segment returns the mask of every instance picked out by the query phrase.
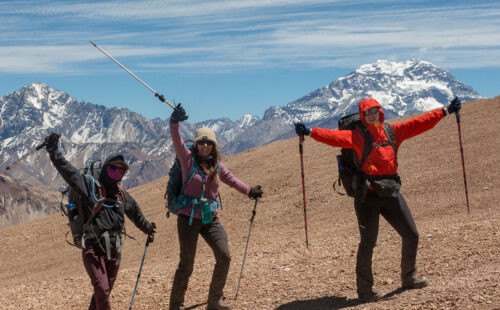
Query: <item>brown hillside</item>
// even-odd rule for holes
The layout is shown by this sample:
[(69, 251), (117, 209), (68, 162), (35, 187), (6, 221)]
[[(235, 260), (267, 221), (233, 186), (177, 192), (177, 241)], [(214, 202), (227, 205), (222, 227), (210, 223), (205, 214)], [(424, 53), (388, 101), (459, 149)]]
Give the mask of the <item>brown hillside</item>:
[[(225, 292), (234, 309), (467, 309), (500, 309), (500, 245), (499, 241), (500, 161), (500, 123), (497, 117), (500, 106), (500, 97), (463, 104), (462, 131), (470, 200), (470, 215), (466, 209), (462, 171), (455, 117), (447, 117), (432, 130), (405, 142), (400, 149), (399, 160), (403, 186), (402, 191), (413, 213), (420, 235), (418, 262), (419, 273), (430, 281), (430, 286), (421, 290), (399, 291), (400, 236), (382, 219), (373, 265), (376, 290), (388, 296), (378, 303), (360, 304), (356, 301), (355, 272), (355, 258), (358, 241), (358, 232), (351, 198), (334, 194), (331, 188), (332, 180), (337, 177), (335, 156), (338, 150), (307, 138), (304, 151), (308, 209), (309, 251), (305, 247), (304, 225), (298, 144), (297, 137), (255, 148), (224, 159), (225, 165), (244, 181), (252, 185), (262, 184), (266, 195), (258, 205), (238, 300), (234, 300), (253, 204), (248, 198), (225, 186), (221, 190), (224, 209), (220, 218), (227, 231), (233, 259)], [(41, 220), (22, 224), (0, 230), (0, 304), (2, 309), (86, 309), (92, 293), (91, 285), (82, 265), (80, 252), (64, 243), (65, 218), (57, 214)], [(158, 231), (155, 242), (149, 247), (133, 309), (167, 309), (171, 284), (178, 259), (178, 247), (175, 218), (166, 219), (163, 196), (166, 178), (130, 190), (140, 204), (147, 218), (157, 223)], [(139, 241), (126, 240), (120, 273), (112, 294), (113, 309), (128, 309), (144, 248), (145, 238), (128, 220), (127, 231)], [(202, 304), (206, 299), (214, 261), (210, 250), (204, 241), (200, 241), (195, 268), (187, 294), (187, 306)]]

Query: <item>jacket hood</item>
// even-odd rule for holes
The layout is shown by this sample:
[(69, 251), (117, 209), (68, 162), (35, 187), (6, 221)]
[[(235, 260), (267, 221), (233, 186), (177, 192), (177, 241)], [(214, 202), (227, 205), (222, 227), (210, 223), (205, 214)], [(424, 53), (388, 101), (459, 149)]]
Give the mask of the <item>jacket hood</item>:
[(360, 100), (359, 107), (359, 112), (360, 118), (365, 126), (369, 126), (368, 125), (365, 121), (364, 116), (364, 112), (374, 107), (378, 107), (380, 115), (379, 122), (382, 123), (384, 122), (384, 114), (383, 110), (381, 106), (376, 100), (372, 98), (368, 98), (361, 101)]
[(128, 164), (124, 161), (124, 156), (120, 154), (114, 155), (107, 158), (104, 162), (101, 169), (99, 177), (99, 181), (106, 187), (107, 192), (107, 196), (112, 197), (120, 190), (116, 184), (121, 181), (116, 181), (110, 178), (107, 173), (107, 166), (113, 165), (124, 168), (124, 169), (128, 170), (129, 168)]
[(103, 168), (110, 165), (113, 165), (124, 168), (128, 171), (129, 167), (127, 163), (126, 163), (123, 155), (119, 154), (118, 155), (114, 155), (107, 158), (103, 164)]

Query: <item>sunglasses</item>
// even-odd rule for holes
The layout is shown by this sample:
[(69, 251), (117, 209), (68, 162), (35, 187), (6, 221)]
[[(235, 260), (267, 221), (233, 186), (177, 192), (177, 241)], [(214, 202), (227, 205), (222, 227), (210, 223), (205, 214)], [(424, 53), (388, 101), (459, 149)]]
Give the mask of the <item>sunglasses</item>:
[(197, 142), (198, 145), (203, 145), (212, 146), (215, 144), (212, 141), (208, 140), (202, 140)]
[(378, 107), (374, 107), (372, 108), (371, 108), (365, 111), (364, 114), (365, 116), (375, 114), (379, 112), (379, 108)]
[(120, 172), (118, 173), (123, 174), (127, 171), (126, 170), (125, 168), (112, 165), (108, 167), (110, 168), (110, 170), (114, 172)]

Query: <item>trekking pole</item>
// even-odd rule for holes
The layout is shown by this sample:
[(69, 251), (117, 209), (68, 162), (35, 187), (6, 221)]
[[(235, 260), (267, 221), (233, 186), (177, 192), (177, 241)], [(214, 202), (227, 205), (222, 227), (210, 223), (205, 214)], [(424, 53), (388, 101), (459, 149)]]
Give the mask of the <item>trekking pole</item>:
[(131, 75), (138, 81), (152, 92), (154, 93), (155, 97), (156, 97), (161, 101), (167, 103), (171, 108), (175, 109), (175, 106), (171, 104), (168, 100), (166, 100), (162, 94), (159, 94), (153, 89), (139, 78), (133, 73), (116, 60), (110, 55), (101, 48), (98, 45), (91, 41), (88, 41), (94, 46), (118, 65)]
[(305, 137), (303, 136), (299, 136), (299, 148), (301, 167), (302, 188), (303, 197), (304, 217), (305, 226), (306, 246), (307, 250), (308, 248), (308, 238), (307, 221), (306, 200), (305, 184), (304, 175), (303, 153), (303, 143), (305, 139)]
[(150, 237), (149, 234), (146, 242), (145, 247), (145, 248), (141, 262), (137, 278), (135, 285), (129, 308), (129, 310), (131, 310), (138, 285), (145, 257), (147, 249), (149, 245), (150, 241)]
[(256, 214), (256, 209), (259, 198), (256, 198), (254, 206), (252, 213), (252, 216), (250, 220), (250, 226), (247, 238), (247, 240), (243, 258), (242, 265), (239, 278), (238, 281), (236, 294), (234, 300), (236, 300), (238, 296), (240, 286), (240, 282), (242, 277), (243, 270), (246, 258), (247, 251), (251, 232), (254, 219), (254, 218)]
[(41, 149), (46, 146), (46, 142), (45, 141), (39, 145), (33, 150), (22, 157), (18, 160), (12, 164), (6, 167), (4, 171), (10, 170), (13, 167), (18, 164), (25, 159)]
[(468, 192), (466, 174), (464, 156), (462, 140), (460, 116), (459, 111), (456, 111), (456, 117), (457, 125), (458, 129), (459, 141), (461, 156), (463, 172), (464, 183), (466, 199), (468, 213), (470, 213), (469, 208), (469, 203)]

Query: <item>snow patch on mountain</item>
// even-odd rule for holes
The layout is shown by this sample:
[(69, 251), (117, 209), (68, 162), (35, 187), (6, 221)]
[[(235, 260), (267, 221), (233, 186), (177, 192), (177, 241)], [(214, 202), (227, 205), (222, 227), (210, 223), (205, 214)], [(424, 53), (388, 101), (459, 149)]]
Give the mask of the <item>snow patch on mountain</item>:
[[(38, 81), (0, 98), (0, 170), (31, 151), (51, 132), (61, 133), (61, 148), (69, 160), (79, 167), (112, 154), (122, 153), (130, 161), (131, 169), (124, 181), (126, 187), (140, 185), (167, 174), (175, 155), (169, 132), (169, 121), (157, 118), (150, 120), (129, 110), (121, 108), (111, 108), (78, 101), (65, 93), (50, 87)], [(214, 119), (192, 124), (183, 121), (180, 132), (185, 139), (193, 139), (197, 128), (207, 126), (216, 132), (218, 144), (223, 154), (237, 153), (258, 145), (293, 136), (293, 123), (304, 122), (309, 126), (320, 126), (335, 127), (336, 122), (342, 115), (358, 111), (359, 100), (372, 97), (379, 101), (385, 111), (386, 119), (422, 112), (446, 105), (457, 95), (463, 102), (483, 98), (470, 87), (458, 81), (447, 71), (424, 61), (414, 60), (399, 62), (380, 60), (372, 64), (363, 65), (346, 76), (339, 78), (284, 106), (273, 106), (266, 110), (262, 118), (246, 114), (234, 122), (227, 118)], [(39, 152), (11, 171), (20, 179), (34, 177), (47, 184), (54, 184), (60, 181), (45, 152)]]

